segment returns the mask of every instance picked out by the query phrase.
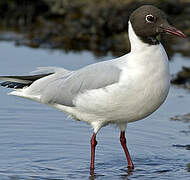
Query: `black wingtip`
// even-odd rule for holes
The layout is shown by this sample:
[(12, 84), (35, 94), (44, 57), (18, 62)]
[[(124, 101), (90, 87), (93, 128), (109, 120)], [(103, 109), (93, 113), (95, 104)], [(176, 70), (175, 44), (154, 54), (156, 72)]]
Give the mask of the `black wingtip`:
[(0, 87), (1, 86), (8, 88), (19, 89), (21, 89), (30, 85), (32, 83), (28, 84), (19, 83), (15, 82), (14, 82), (7, 81), (0, 83)]

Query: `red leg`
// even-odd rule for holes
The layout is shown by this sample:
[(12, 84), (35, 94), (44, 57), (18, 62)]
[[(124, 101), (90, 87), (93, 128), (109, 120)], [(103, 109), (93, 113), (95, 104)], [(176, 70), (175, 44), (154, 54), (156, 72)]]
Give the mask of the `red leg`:
[(134, 166), (132, 161), (128, 150), (126, 144), (125, 131), (121, 131), (120, 137), (120, 141), (126, 156), (128, 163), (128, 168), (132, 170), (133, 168), (134, 170)]
[(90, 174), (94, 174), (94, 168), (95, 154), (95, 148), (97, 144), (96, 137), (96, 133), (94, 133), (91, 139), (91, 155), (90, 170)]

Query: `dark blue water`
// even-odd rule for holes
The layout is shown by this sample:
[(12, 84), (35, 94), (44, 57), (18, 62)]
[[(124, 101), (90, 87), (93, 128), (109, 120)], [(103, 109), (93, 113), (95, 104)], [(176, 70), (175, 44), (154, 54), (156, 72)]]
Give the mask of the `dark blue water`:
[[(149, 117), (144, 120), (129, 124), (126, 133), (128, 146), (136, 168), (133, 172), (127, 172), (127, 166), (125, 157), (119, 141), (119, 129), (109, 126), (101, 129), (97, 137), (98, 143), (96, 153), (95, 176), (89, 176), (90, 150), (90, 138), (92, 134), (92, 130), (90, 126), (84, 123), (73, 120), (67, 117), (64, 113), (57, 110), (41, 104), (17, 97), (7, 96), (8, 90), (4, 88), (0, 88), (0, 180), (38, 180), (47, 179), (51, 180), (70, 179), (89, 179), (124, 180), (128, 180), (136, 179), (140, 180), (153, 179), (181, 179), (186, 180), (190, 179), (190, 173), (188, 167), (190, 160), (190, 151), (182, 147), (175, 147), (172, 145), (185, 145), (190, 144), (190, 135), (181, 132), (189, 129), (190, 124), (177, 121), (171, 121), (170, 118), (176, 115), (186, 114), (190, 112), (190, 92), (172, 86), (169, 96), (164, 104), (161, 108)], [(0, 42), (0, 75), (26, 74), (39, 66), (62, 66), (71, 69), (75, 69), (98, 61), (100, 61), (89, 52), (75, 53), (65, 53), (57, 50), (53, 51), (40, 49), (31, 49), (27, 47), (15, 47), (11, 42)], [(176, 54), (171, 65), (172, 72), (178, 71), (183, 64), (190, 65), (188, 59)], [(108, 59), (108, 56), (103, 59)]]

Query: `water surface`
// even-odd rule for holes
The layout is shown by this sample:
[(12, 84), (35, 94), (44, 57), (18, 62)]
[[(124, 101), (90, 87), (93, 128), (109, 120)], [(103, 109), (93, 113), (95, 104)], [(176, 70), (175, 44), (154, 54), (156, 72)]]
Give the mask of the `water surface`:
[[(174, 117), (176, 115), (189, 113), (190, 109), (190, 95), (189, 91), (172, 87), (166, 102), (153, 114), (144, 120), (129, 124), (126, 133), (128, 145), (133, 160), (136, 167), (133, 173), (128, 173), (126, 168), (127, 166), (125, 157), (119, 141), (119, 129), (109, 126), (101, 129), (97, 137), (96, 162), (95, 176), (89, 176), (90, 150), (90, 138), (92, 134), (92, 130), (90, 126), (84, 123), (73, 120), (69, 118), (63, 113), (57, 110), (41, 104), (17, 97), (9, 96), (5, 95), (11, 90), (4, 88), (0, 88), (0, 179), (5, 180), (22, 179), (26, 180), (47, 179), (51, 180), (60, 179), (112, 179), (116, 180), (133, 179), (137, 179), (141, 180), (146, 179), (181, 179), (185, 180), (190, 178), (190, 174), (188, 166), (190, 162), (190, 151), (185, 148), (172, 145), (185, 145), (190, 144), (189, 135), (180, 132), (189, 128), (189, 124), (177, 121), (170, 121), (170, 117)], [(7, 42), (0, 42), (0, 75), (6, 74), (11, 75), (26, 74), (31, 71), (40, 66), (62, 66), (71, 69), (76, 69), (95, 62), (100, 61), (89, 52), (73, 53), (64, 53), (63, 51), (55, 50), (31, 49), (27, 47), (16, 47), (13, 43)], [(178, 72), (182, 65), (190, 65), (190, 61), (177, 53), (170, 64), (172, 73)], [(104, 60), (111, 58), (105, 56)]]

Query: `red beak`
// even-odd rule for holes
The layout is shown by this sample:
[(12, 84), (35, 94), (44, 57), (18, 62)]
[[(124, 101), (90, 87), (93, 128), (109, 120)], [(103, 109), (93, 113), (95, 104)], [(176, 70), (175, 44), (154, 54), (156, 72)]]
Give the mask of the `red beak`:
[(169, 26), (171, 27), (163, 28), (166, 33), (174, 35), (179, 37), (186, 38), (187, 37), (184, 33), (177, 29), (171, 26)]

